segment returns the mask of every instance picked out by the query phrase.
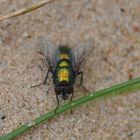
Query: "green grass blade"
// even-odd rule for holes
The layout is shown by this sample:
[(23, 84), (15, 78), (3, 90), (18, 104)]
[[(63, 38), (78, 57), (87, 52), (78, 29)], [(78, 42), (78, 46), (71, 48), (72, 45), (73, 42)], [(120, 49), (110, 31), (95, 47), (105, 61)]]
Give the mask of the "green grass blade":
[(116, 95), (126, 93), (131, 93), (140, 89), (140, 78), (138, 78), (133, 80), (132, 80), (116, 85), (109, 88), (104, 89), (90, 94), (75, 100), (73, 102), (64, 104), (63, 106), (59, 107), (56, 113), (55, 114), (54, 110), (41, 116), (38, 118), (24, 125), (23, 125), (17, 129), (6, 135), (0, 138), (0, 140), (10, 140), (14, 138), (15, 138), (20, 135), (24, 132), (28, 130), (34, 126), (35, 126), (43, 122), (53, 118), (59, 114), (71, 109), (82, 104), (84, 104), (92, 100), (93, 100), (97, 99), (101, 97), (105, 97), (109, 95)]

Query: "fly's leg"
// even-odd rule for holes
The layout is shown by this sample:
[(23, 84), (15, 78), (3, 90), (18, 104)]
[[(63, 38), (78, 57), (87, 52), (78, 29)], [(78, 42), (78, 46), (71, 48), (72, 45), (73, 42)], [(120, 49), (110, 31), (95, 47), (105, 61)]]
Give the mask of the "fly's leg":
[[(70, 99), (70, 104), (72, 101), (74, 92), (73, 91)], [(71, 108), (71, 114), (73, 114), (73, 110)]]
[(80, 85), (83, 89), (84, 91), (89, 93), (89, 89), (88, 91), (87, 89), (83, 84), (83, 72), (78, 72), (77, 76), (78, 75), (81, 75), (80, 84)]
[(57, 93), (56, 93), (57, 105), (55, 109), (55, 113), (56, 113), (59, 106), (59, 99)]
[(46, 84), (46, 82), (48, 77), (48, 73), (49, 75), (50, 70), (48, 70), (46, 76), (45, 75), (45, 80), (41, 83), (37, 85), (31, 86), (31, 88), (38, 87), (44, 84)]
[(71, 103), (73, 98), (73, 93), (74, 93), (73, 91), (70, 99), (70, 103)]

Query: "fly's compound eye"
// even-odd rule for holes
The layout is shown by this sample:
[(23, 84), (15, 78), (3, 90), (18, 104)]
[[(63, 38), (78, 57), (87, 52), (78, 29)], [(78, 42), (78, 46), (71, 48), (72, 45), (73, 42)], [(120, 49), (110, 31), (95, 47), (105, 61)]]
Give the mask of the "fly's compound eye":
[(62, 89), (58, 87), (55, 87), (55, 91), (57, 95), (60, 95), (62, 91)]

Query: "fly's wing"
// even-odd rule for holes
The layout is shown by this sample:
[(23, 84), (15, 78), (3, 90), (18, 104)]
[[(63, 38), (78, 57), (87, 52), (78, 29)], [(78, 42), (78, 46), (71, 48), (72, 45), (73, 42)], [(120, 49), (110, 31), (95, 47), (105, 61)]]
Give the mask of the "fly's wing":
[(57, 48), (57, 46), (53, 43), (47, 39), (45, 38), (44, 38), (40, 40), (40, 52), (39, 52), (43, 57), (43, 59), (48, 68), (52, 71), (54, 70), (56, 65), (55, 60), (55, 55), (54, 57), (55, 53), (55, 52)]
[(74, 56), (74, 60), (73, 64), (75, 71), (79, 71), (79, 69), (83, 66), (91, 52), (93, 51), (94, 45), (94, 40), (92, 39), (90, 39), (85, 42), (80, 44), (78, 48), (73, 49)]

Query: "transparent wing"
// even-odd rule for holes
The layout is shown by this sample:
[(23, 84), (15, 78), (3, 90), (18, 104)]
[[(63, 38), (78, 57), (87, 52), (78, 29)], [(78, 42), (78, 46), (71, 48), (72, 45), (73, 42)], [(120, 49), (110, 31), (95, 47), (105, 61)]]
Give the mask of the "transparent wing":
[(92, 39), (88, 39), (88, 40), (80, 44), (78, 48), (73, 49), (74, 56), (74, 60), (73, 65), (74, 65), (74, 69), (77, 71), (83, 66), (91, 52), (93, 51), (94, 45), (94, 40)]
[(50, 70), (54, 70), (55, 66), (56, 66), (55, 59), (55, 52), (57, 48), (57, 45), (50, 41), (46, 38), (42, 38), (44, 39), (40, 39), (40, 52), (39, 52), (43, 57), (44, 62)]

